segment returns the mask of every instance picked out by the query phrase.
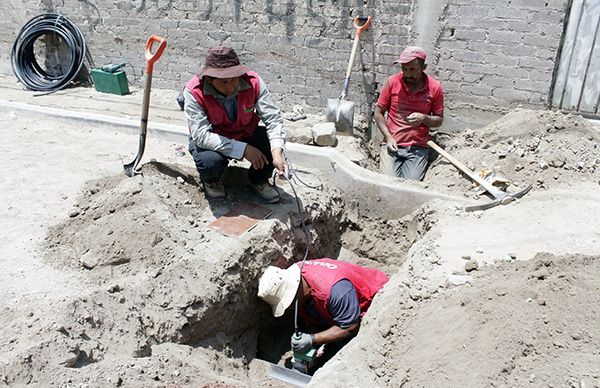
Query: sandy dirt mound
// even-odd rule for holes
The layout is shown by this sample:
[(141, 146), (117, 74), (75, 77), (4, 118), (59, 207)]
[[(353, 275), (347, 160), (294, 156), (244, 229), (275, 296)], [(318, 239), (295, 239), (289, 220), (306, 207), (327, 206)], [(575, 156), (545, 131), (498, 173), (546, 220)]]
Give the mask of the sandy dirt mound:
[[(468, 213), (442, 203), (431, 202), (422, 208), (422, 225), (430, 225), (410, 246), (404, 263), (377, 297), (363, 322), (359, 335), (314, 376), (311, 386), (384, 386), (388, 387), (411, 386), (564, 386), (583, 387), (600, 386), (599, 352), (600, 331), (595, 323), (600, 315), (597, 300), (600, 259), (596, 256), (600, 242), (600, 230), (596, 227), (600, 157), (598, 132), (580, 117), (545, 111), (516, 110), (479, 131), (466, 131), (444, 142), (445, 149), (474, 170), (491, 169), (510, 179), (514, 187), (533, 183), (534, 189), (518, 202), (480, 212)], [(458, 190), (473, 198), (478, 197), (469, 180), (460, 176), (450, 164), (438, 158), (426, 179), (429, 187), (447, 192)]]
[[(533, 185), (534, 189), (546, 189), (565, 183), (588, 179), (600, 180), (600, 133), (581, 117), (558, 112), (517, 109), (485, 127), (478, 130), (466, 130), (451, 137), (439, 136), (447, 152), (477, 173), (483, 170), (495, 171), (515, 186), (522, 188), (529, 184)], [(461, 178), (456, 168), (440, 156), (430, 167), (425, 180), (433, 189), (445, 192), (467, 192), (474, 187), (467, 177)], [(466, 195), (474, 197), (479, 190), (474, 190)]]
[[(343, 350), (348, 358), (353, 351), (352, 357), (368, 367), (359, 380), (361, 386), (368, 384), (399, 387), (440, 386), (521, 386), (529, 384), (536, 386), (597, 386), (600, 372), (597, 367), (600, 363), (600, 328), (596, 323), (600, 317), (597, 303), (600, 290), (600, 257), (578, 256), (557, 257), (541, 253), (529, 262), (510, 261), (482, 269), (470, 287), (452, 287), (428, 300), (415, 301), (410, 295), (410, 289), (401, 283), (394, 284), (394, 298), (382, 298), (377, 305), (376, 320), (369, 319), (367, 325), (372, 336), (359, 337)], [(343, 376), (353, 373), (338, 358), (328, 365), (327, 375), (315, 375), (314, 386), (324, 386), (325, 381), (340, 381), (329, 386), (348, 386), (349, 380)]]
[[(23, 318), (13, 320), (7, 334), (15, 333), (0, 361), (0, 375), (7, 384), (47, 383), (51, 373), (55, 376), (52, 380), (80, 384), (94, 382), (140, 386), (183, 383), (194, 385), (210, 382), (244, 385), (262, 385), (263, 375), (248, 366), (256, 354), (260, 315), (268, 314), (268, 307), (255, 296), (258, 278), (266, 266), (273, 263), (285, 266), (300, 256), (306, 244), (295, 202), (283, 186), (282, 203), (272, 207), (275, 213), (239, 238), (229, 238), (208, 227), (210, 222), (241, 202), (256, 199), (244, 186), (245, 170), (234, 166), (224, 180), (231, 193), (227, 201), (215, 204), (207, 202), (198, 186), (193, 169), (153, 162), (143, 166), (143, 175), (128, 179), (122, 175), (88, 182), (65, 221), (51, 229), (46, 239), (47, 261), (60, 270), (77, 273), (94, 284), (86, 292), (64, 298), (51, 306), (43, 306), (21, 315), (12, 310), (5, 313)], [(311, 255), (321, 253), (335, 257), (340, 248), (341, 204), (338, 196), (324, 186), (323, 190), (303, 192), (305, 221), (311, 241)], [(15, 336), (21, 327), (28, 327), (25, 339)]]

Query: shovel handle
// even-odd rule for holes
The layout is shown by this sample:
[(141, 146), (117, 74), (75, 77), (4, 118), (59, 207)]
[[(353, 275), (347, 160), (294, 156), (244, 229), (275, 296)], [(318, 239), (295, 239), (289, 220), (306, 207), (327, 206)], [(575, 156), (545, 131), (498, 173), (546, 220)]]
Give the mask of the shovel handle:
[[(153, 64), (160, 58), (166, 47), (167, 42), (164, 38), (154, 35), (152, 35), (148, 40), (146, 44), (145, 52), (146, 68), (146, 74), (151, 75), (153, 68)], [(154, 53), (152, 53), (152, 50), (154, 43), (158, 43), (158, 47)]]
[(358, 47), (359, 43), (360, 36), (368, 27), (371, 23), (372, 17), (358, 16), (354, 18), (353, 24), (355, 29), (355, 35), (350, 59), (347, 68), (344, 81), (342, 92), (340, 99), (344, 99), (348, 88), (351, 73), (354, 61)]
[(356, 16), (354, 19), (353, 23), (355, 30), (356, 35), (359, 36), (370, 26), (372, 19), (371, 15), (366, 17), (364, 16)]

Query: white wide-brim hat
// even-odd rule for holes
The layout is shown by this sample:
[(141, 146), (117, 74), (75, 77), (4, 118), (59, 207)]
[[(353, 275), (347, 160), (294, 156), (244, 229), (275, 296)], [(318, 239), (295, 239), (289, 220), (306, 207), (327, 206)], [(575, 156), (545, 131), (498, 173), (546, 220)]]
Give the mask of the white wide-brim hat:
[(295, 264), (285, 270), (274, 266), (269, 266), (264, 272), (259, 281), (258, 296), (271, 305), (274, 317), (280, 317), (293, 301), (296, 295), (300, 281), (300, 267)]

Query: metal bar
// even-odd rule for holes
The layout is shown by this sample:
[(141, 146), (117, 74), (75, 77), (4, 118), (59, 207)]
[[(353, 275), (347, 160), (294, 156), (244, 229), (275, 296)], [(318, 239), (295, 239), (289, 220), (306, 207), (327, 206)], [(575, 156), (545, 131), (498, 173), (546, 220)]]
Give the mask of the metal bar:
[(301, 388), (305, 387), (311, 380), (311, 376), (301, 373), (295, 370), (290, 369), (270, 363), (269, 364), (269, 376), (276, 379), (284, 382), (293, 386)]
[(551, 108), (554, 100), (554, 96), (557, 91), (555, 90), (560, 66), (563, 53), (565, 39), (567, 34), (568, 26), (570, 18), (572, 5), (573, 5), (573, 0), (568, 0), (568, 1), (565, 7), (565, 19), (557, 53), (551, 81), (551, 93), (549, 96), (547, 103), (547, 107)]
[(589, 71), (593, 53), (600, 24), (600, 14), (599, 16), (596, 25), (594, 35), (589, 54), (587, 61), (586, 69), (584, 74), (583, 83), (578, 99), (576, 111), (580, 110), (581, 101), (585, 90), (587, 77)]
[(573, 39), (573, 48), (571, 52), (571, 56), (568, 62), (568, 65), (565, 74), (566, 77), (561, 96), (559, 103), (559, 108), (561, 109), (563, 108), (563, 104), (566, 88), (568, 78), (572, 63), (574, 57), (573, 52), (575, 49), (579, 32), (579, 28), (581, 23), (581, 19), (585, 5), (585, 1), (583, 0), (580, 10), (579, 16), (577, 20), (577, 26), (575, 30), (575, 35)]

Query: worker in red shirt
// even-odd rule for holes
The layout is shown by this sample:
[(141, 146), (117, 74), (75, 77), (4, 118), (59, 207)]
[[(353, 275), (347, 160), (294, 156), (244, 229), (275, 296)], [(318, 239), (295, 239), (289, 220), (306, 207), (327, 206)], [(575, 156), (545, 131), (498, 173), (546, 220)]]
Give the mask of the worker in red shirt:
[(375, 295), (388, 280), (387, 275), (379, 270), (327, 258), (321, 258), (298, 263), (284, 270), (270, 265), (262, 275), (259, 283), (258, 296), (271, 305), (275, 317), (281, 317), (286, 310), (294, 305), (294, 301), (298, 298), (298, 314), (301, 319), (300, 326), (301, 333), (292, 337), (291, 345), (294, 351), (304, 352), (311, 348), (316, 348), (324, 344), (329, 344), (331, 350), (325, 350), (331, 356), (357, 334), (362, 318), (370, 306)]
[(390, 76), (385, 83), (378, 99), (374, 117), (376, 123), (384, 138), (381, 151), (381, 169), (384, 173), (408, 179), (423, 180), (428, 163), (428, 157), (429, 149), (427, 143), (429, 139), (429, 129), (441, 126), (443, 121), (444, 101), (443, 92), (440, 82), (425, 74), (426, 64), (426, 53), (421, 47), (410, 46), (405, 49), (394, 63), (401, 65), (401, 72)]

